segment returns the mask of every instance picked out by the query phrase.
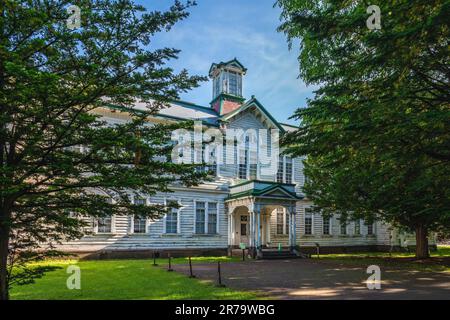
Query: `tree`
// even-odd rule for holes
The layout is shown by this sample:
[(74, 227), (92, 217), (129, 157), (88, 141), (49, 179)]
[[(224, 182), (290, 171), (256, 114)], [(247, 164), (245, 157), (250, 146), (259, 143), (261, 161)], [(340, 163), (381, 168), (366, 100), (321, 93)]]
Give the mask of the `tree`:
[[(166, 211), (165, 207), (130, 204), (129, 193), (151, 195), (157, 192), (169, 192), (171, 183), (190, 185), (198, 183), (205, 175), (197, 172), (193, 166), (170, 163), (170, 133), (181, 125), (147, 125), (147, 119), (184, 91), (196, 86), (204, 77), (189, 76), (186, 70), (176, 73), (166, 65), (168, 60), (177, 58), (178, 50), (170, 48), (153, 48), (152, 37), (159, 32), (168, 32), (176, 22), (189, 16), (187, 10), (193, 3), (183, 4), (177, 1), (166, 11), (149, 11), (130, 0), (82, 0), (74, 2), (81, 10), (81, 27), (74, 29), (68, 27), (73, 21), (67, 22), (69, 1), (31, 1), (5, 0), (0, 7), (0, 272), (0, 299), (7, 299), (10, 286), (14, 283), (26, 283), (43, 274), (43, 269), (27, 267), (29, 261), (55, 254), (52, 249), (55, 243), (80, 237), (85, 226), (80, 216), (103, 217), (114, 214), (158, 217)], [(133, 120), (109, 127), (94, 111), (107, 104), (125, 108)], [(141, 101), (148, 107), (141, 112), (128, 107), (136, 101)]]
[(308, 102), (308, 107), (298, 109), (294, 115), (301, 123), (298, 130), (288, 135), (284, 142), (291, 154), (306, 155), (305, 173), (309, 177), (304, 190), (325, 215), (340, 213), (346, 218), (381, 219), (396, 226), (402, 226), (416, 233), (416, 258), (428, 258), (428, 233), (450, 225), (450, 161), (449, 50), (449, 2), (440, 0), (420, 1), (380, 1), (381, 29), (370, 30), (365, 23), (373, 18), (366, 11), (370, 3), (363, 1), (301, 1), (280, 0), (276, 3), (282, 8), (282, 23), (278, 30), (286, 33), (290, 45), (297, 39), (301, 40), (299, 60), (301, 77), (309, 84), (317, 84), (319, 88)]

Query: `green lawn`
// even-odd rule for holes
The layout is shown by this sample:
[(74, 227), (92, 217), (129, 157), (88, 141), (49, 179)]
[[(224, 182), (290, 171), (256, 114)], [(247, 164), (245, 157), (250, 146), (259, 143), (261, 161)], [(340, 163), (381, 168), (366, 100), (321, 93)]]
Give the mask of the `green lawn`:
[[(391, 254), (384, 252), (368, 252), (360, 253), (338, 254), (332, 254), (320, 255), (319, 259), (325, 261), (346, 265), (362, 265), (366, 266), (370, 264), (375, 264), (375, 265), (400, 268), (415, 269), (421, 271), (439, 271), (450, 272), (450, 246), (438, 246), (438, 250), (435, 252), (431, 252), (431, 258), (423, 261), (418, 261), (414, 260), (414, 252), (394, 252)], [(317, 259), (317, 255), (312, 255), (312, 258)]]
[[(58, 269), (50, 272), (33, 284), (22, 286), (15, 286), (11, 291), (11, 299), (252, 299), (257, 298), (256, 293), (238, 291), (227, 288), (217, 288), (214, 283), (189, 278), (179, 273), (166, 271), (167, 259), (158, 259), (158, 267), (152, 266), (153, 260), (114, 260), (80, 261), (72, 260), (43, 262), (43, 264), (61, 267)], [(66, 281), (69, 275), (65, 272), (70, 264), (77, 264), (81, 269), (81, 290), (69, 290), (66, 286)], [(225, 262), (233, 260), (225, 257), (217, 258), (193, 258), (193, 263), (206, 262), (214, 262), (218, 260)], [(188, 260), (182, 258), (173, 259), (173, 263), (184, 263)]]

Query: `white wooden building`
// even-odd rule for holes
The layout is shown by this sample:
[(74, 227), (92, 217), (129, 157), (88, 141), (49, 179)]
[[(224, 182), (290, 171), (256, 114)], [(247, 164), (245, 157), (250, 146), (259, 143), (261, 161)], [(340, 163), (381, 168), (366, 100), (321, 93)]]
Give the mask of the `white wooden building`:
[[(262, 167), (259, 160), (249, 161), (254, 155), (252, 148), (259, 141), (247, 141), (243, 148), (237, 145), (234, 152), (224, 154), (234, 159), (233, 163), (217, 164), (213, 168), (216, 173), (214, 181), (190, 188), (174, 187), (171, 193), (139, 198), (132, 201), (149, 204), (154, 203), (163, 204), (173, 200), (180, 204), (180, 208), (157, 220), (141, 219), (124, 216), (90, 220), (93, 233), (77, 241), (63, 244), (63, 248), (68, 251), (91, 253), (95, 256), (115, 257), (121, 255), (150, 255), (155, 251), (173, 255), (230, 253), (233, 249), (245, 245), (253, 256), (263, 256), (265, 252), (280, 248), (294, 252), (315, 252), (318, 245), (322, 253), (352, 250), (375, 250), (414, 244), (414, 237), (400, 233), (380, 221), (367, 225), (364, 221), (341, 222), (338, 215), (326, 220), (320, 214), (307, 211), (311, 204), (301, 191), (304, 181), (302, 159), (281, 156), (275, 170), (268, 173)], [(223, 131), (230, 128), (239, 129), (277, 129), (282, 133), (296, 128), (276, 121), (253, 95), (248, 101), (243, 98), (242, 85), (246, 70), (237, 59), (212, 65), (210, 70), (213, 86), (213, 99), (208, 107), (181, 101), (174, 101), (169, 108), (165, 109), (149, 120), (153, 122), (180, 121), (186, 119), (202, 121), (203, 125)], [(96, 110), (109, 124), (130, 120), (126, 110), (109, 106)], [(145, 108), (137, 102), (132, 108)]]

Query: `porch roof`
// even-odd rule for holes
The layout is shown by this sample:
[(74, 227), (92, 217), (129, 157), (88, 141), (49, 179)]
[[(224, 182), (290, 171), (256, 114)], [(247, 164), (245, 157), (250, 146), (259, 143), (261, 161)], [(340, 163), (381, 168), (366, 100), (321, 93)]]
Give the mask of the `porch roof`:
[(295, 185), (291, 184), (287, 184), (265, 181), (252, 180), (230, 187), (230, 196), (225, 200), (231, 200), (248, 197), (267, 198), (275, 198), (287, 200), (300, 200), (304, 198), (295, 193)]

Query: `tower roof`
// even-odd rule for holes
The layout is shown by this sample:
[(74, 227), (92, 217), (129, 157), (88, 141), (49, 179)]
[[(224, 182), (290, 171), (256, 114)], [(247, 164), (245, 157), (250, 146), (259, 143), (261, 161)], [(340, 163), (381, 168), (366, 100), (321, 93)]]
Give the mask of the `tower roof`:
[(233, 59), (226, 62), (212, 63), (212, 64), (209, 70), (209, 74), (211, 77), (216, 69), (220, 69), (226, 67), (230, 67), (238, 69), (239, 69), (244, 75), (247, 70), (236, 58)]

